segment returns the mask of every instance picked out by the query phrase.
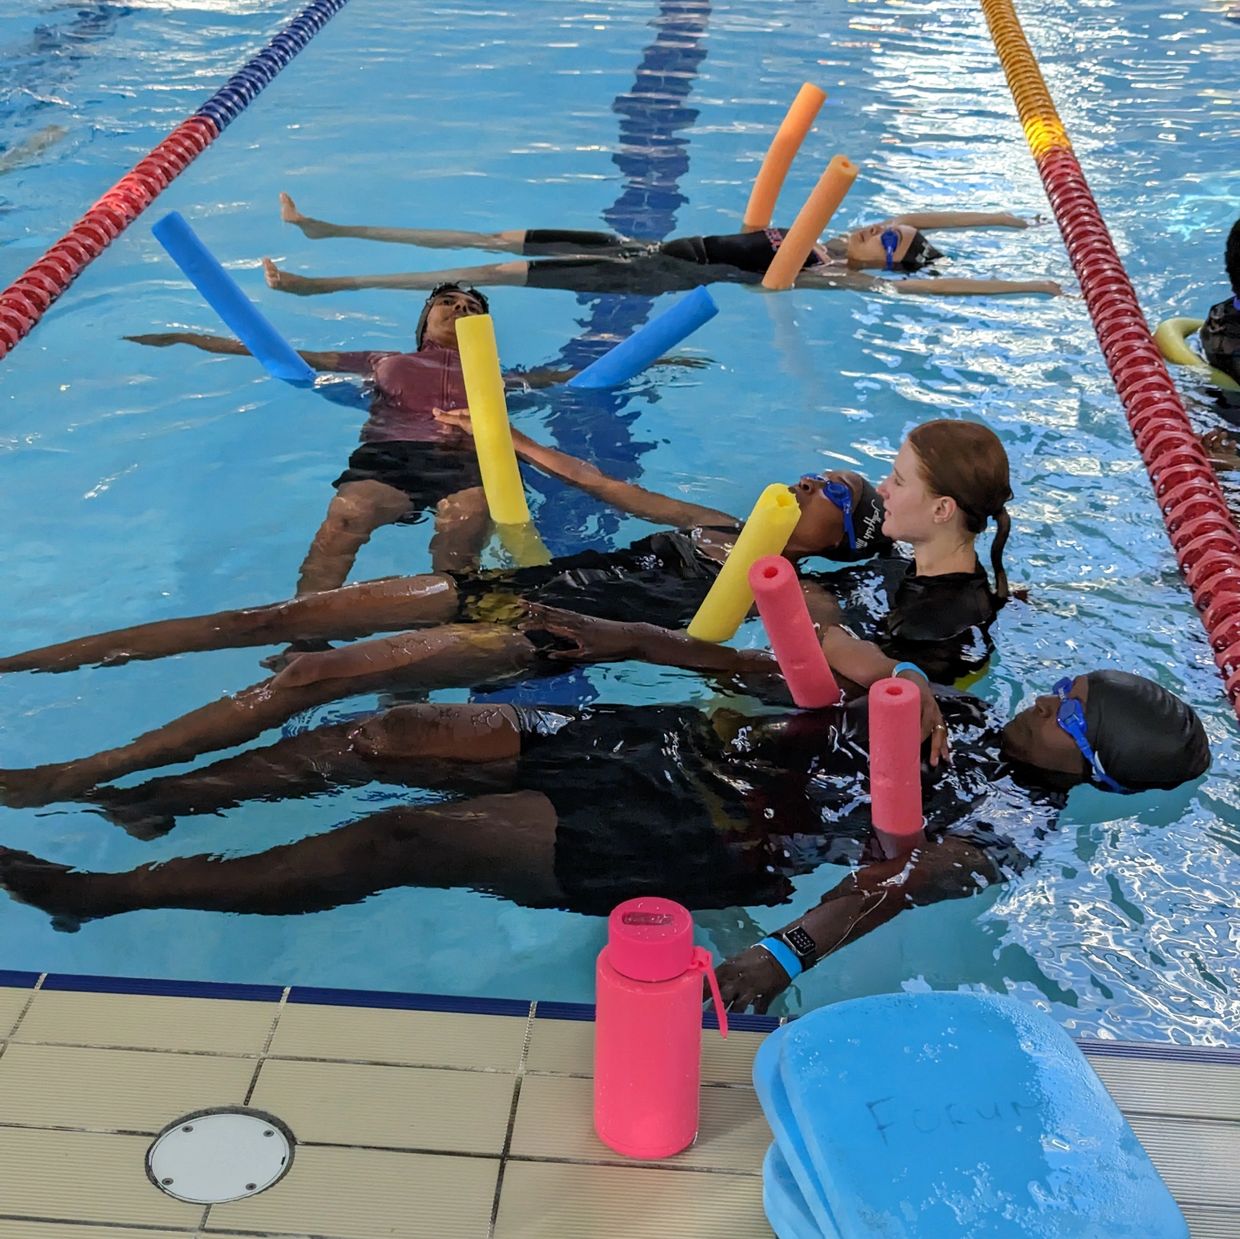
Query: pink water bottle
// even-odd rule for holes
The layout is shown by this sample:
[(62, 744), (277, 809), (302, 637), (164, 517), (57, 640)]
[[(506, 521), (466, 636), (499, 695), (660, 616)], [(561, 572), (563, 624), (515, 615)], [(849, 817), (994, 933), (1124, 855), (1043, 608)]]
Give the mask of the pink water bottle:
[(597, 961), (594, 1084), (594, 1125), (600, 1140), (624, 1156), (647, 1159), (670, 1157), (690, 1146), (697, 1137), (699, 1118), (703, 974), (708, 978), (723, 1036), (727, 1036), (727, 1022), (709, 951), (693, 945), (693, 922), (688, 910), (671, 900), (643, 896), (618, 905), (610, 914), (608, 942)]
[(889, 859), (907, 853), (924, 842), (920, 751), (921, 747), (920, 692), (908, 679), (892, 677), (875, 681), (869, 690), (870, 782), (872, 825), (884, 853)]

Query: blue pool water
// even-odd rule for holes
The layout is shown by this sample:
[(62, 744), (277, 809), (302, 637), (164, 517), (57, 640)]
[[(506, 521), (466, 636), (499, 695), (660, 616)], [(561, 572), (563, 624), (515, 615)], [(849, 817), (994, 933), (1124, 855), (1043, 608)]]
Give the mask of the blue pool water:
[[(4, 648), (16, 650), (108, 627), (285, 597), (356, 434), (360, 414), (272, 382), (246, 361), (133, 346), (122, 335), (170, 328), (220, 329), (149, 235), (159, 213), (179, 209), (291, 339), (304, 347), (408, 347), (420, 297), (373, 291), (302, 300), (267, 292), (258, 262), (266, 254), (314, 274), (394, 271), (489, 261), (489, 255), (307, 239), (278, 221), (278, 190), (325, 219), (420, 226), (613, 228), (643, 237), (733, 231), (773, 126), (803, 79), (823, 84), (831, 98), (788, 183), (780, 216), (787, 218), (836, 150), (864, 167), (843, 213), (850, 224), (916, 208), (1047, 210), (978, 6), (971, 0), (736, 0), (525, 0), (521, 5), (355, 0), (78, 283), (1, 367)], [(742, 513), (765, 482), (791, 479), (812, 463), (845, 462), (879, 479), (908, 425), (942, 414), (983, 417), (1006, 441), (1017, 490), (1008, 570), (1030, 593), (997, 621), (998, 653), (977, 692), (1012, 708), (1069, 667), (1120, 666), (1155, 676), (1199, 708), (1215, 749), (1212, 774), (1181, 791), (1122, 800), (1079, 789), (1033, 871), (981, 897), (908, 913), (819, 966), (790, 992), (784, 1010), (901, 987), (981, 987), (1032, 999), (1077, 1034), (1233, 1044), (1240, 1010), (1232, 910), (1240, 871), (1236, 731), (1081, 302), (1063, 299), (956, 301), (805, 291), (767, 299), (738, 286), (716, 286), (720, 315), (691, 342), (708, 368), (648, 375), (614, 396), (554, 395), (519, 416), (522, 427), (648, 487)], [(1173, 12), (1152, 0), (1022, 0), (1019, 13), (1150, 320), (1203, 311), (1222, 295), (1222, 242), (1240, 201), (1232, 151), (1240, 128), (1240, 29), (1219, 0)], [(44, 914), (0, 896), (0, 967), (589, 999), (602, 922), (568, 913), (526, 910), (475, 892), (401, 888), (336, 911), (281, 918), (166, 911), (129, 914), (57, 934)], [(43, 1), (0, 17), (0, 112), (6, 151), (30, 139), (43, 150), (0, 176), (0, 284), (7, 284), (98, 196), (269, 37), (294, 9), (268, 0), (62, 5)], [(106, 748), (260, 677), (256, 651), (244, 649), (49, 676), (0, 678), (0, 766), (27, 766)], [(142, 844), (73, 804), (4, 813), (0, 843), (88, 869), (121, 869), (185, 854), (249, 854), (348, 822), (409, 795), (381, 787), (187, 820), (162, 841)], [(492, 307), (506, 364), (581, 361), (661, 307), (639, 299), (497, 288)], [(949, 236), (954, 274), (1072, 279), (1055, 229)], [(558, 700), (723, 702), (718, 690), (692, 676), (628, 664), (570, 675), (533, 693)], [(535, 515), (553, 552), (623, 545), (651, 528), (540, 480)], [(699, 914), (704, 940), (727, 954), (812, 904), (844, 875), (828, 867), (799, 882), (793, 906)], [(361, 555), (354, 579), (418, 571), (428, 564), (424, 526), (382, 530)], [(374, 705), (362, 699), (312, 712), (296, 728)]]

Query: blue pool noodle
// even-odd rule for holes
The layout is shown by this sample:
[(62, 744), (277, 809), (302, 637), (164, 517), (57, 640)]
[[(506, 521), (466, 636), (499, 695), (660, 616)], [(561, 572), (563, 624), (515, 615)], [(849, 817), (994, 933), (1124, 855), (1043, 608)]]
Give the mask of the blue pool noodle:
[(601, 389), (615, 387), (629, 380), (682, 341), (719, 312), (706, 287), (699, 286), (645, 326), (592, 363), (568, 382), (569, 387), (581, 389)]
[(153, 226), (152, 233), (211, 307), (263, 366), (271, 376), (298, 385), (312, 385), (316, 374), (283, 338), (212, 255), (178, 212), (170, 212)]

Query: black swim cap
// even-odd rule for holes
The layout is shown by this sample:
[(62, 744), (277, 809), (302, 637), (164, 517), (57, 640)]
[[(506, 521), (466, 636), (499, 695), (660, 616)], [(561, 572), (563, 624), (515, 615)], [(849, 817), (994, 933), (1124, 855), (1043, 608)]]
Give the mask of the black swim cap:
[(916, 271), (944, 257), (944, 254), (931, 244), (920, 230), (916, 230), (913, 238), (903, 259), (895, 264), (896, 268), (909, 272)]
[(436, 297), (446, 292), (461, 292), (475, 299), (481, 307), (480, 313), (489, 313), (489, 302), (485, 295), (477, 289), (465, 286), (457, 282), (444, 282), (435, 286), (430, 292), (423, 307), (415, 329), (415, 348), (421, 350), (430, 309)]
[(1085, 707), (1087, 736), (1107, 774), (1128, 790), (1171, 789), (1204, 773), (1210, 764), (1210, 751), (1204, 729), (1195, 711), (1172, 692), (1144, 677), (1116, 670), (1101, 670), (1083, 676), (1089, 687)]

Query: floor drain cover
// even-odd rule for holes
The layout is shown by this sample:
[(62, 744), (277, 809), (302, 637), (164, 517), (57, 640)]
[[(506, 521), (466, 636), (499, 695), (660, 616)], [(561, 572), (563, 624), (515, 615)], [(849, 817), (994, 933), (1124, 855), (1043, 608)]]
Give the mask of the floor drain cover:
[(292, 1161), (293, 1141), (287, 1127), (270, 1116), (251, 1111), (215, 1110), (187, 1115), (161, 1132), (146, 1154), (148, 1175), (163, 1192), (180, 1200), (195, 1203), (219, 1203), (253, 1196), (277, 1182), (287, 1171)]

